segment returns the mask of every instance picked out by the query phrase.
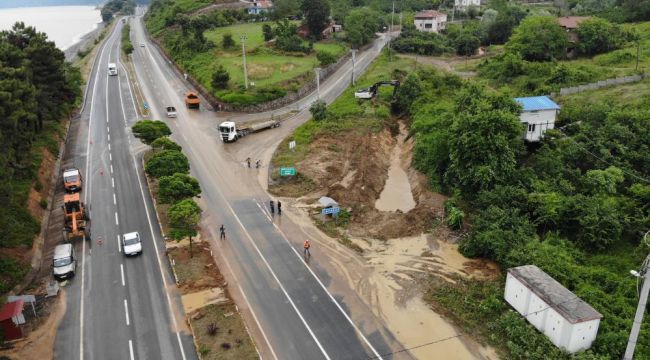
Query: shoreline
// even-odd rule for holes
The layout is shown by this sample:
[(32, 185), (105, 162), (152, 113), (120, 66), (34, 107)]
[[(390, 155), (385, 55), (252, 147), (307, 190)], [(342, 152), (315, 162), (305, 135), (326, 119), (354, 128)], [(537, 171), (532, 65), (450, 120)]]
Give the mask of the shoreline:
[(73, 63), (77, 59), (77, 55), (79, 51), (85, 49), (97, 39), (106, 26), (106, 23), (100, 21), (94, 29), (80, 37), (79, 40), (64, 50), (61, 50), (64, 52), (66, 61)]

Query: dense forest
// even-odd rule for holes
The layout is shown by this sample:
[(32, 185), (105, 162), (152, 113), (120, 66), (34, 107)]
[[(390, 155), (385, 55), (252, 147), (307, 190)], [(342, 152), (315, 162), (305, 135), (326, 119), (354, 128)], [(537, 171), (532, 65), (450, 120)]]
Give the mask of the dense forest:
[[(65, 62), (64, 55), (46, 35), (20, 23), (16, 23), (11, 30), (0, 32), (0, 203), (4, 205), (0, 207), (0, 248), (31, 247), (33, 238), (40, 228), (40, 224), (29, 212), (26, 207), (28, 193), (30, 188), (43, 186), (36, 182), (36, 174), (40, 164), (44, 148), (57, 156), (58, 142), (54, 138), (61, 127), (61, 121), (72, 113), (80, 98), (81, 77), (78, 69)], [(15, 259), (2, 256), (0, 250), (0, 293), (7, 291), (15, 282), (20, 281), (22, 271)]]

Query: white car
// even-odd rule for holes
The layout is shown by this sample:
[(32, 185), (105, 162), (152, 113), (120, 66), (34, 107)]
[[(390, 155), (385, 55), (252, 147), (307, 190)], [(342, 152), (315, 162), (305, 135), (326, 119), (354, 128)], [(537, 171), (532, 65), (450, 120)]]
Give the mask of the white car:
[(74, 249), (71, 243), (64, 244), (58, 245), (55, 248), (53, 258), (53, 274), (56, 279), (62, 279), (74, 276), (76, 269), (76, 259)]
[(175, 107), (171, 106), (167, 106), (169, 107), (166, 107), (166, 111), (168, 119), (169, 118), (175, 118), (177, 117), (177, 113)]
[(124, 254), (128, 256), (137, 255), (142, 253), (142, 246), (141, 239), (138, 232), (133, 232), (122, 235), (122, 245)]
[(355, 98), (362, 99), (371, 99), (373, 96), (373, 94), (370, 88), (362, 88), (364, 89), (360, 89), (355, 92)]
[(145, 47), (145, 44), (144, 43), (140, 43), (140, 47), (143, 48)]

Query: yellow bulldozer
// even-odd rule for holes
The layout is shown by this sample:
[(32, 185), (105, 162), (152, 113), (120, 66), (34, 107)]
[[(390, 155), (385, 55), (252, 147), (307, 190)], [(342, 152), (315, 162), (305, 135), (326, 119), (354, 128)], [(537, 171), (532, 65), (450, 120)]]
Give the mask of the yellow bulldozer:
[(79, 193), (64, 194), (64, 203), (63, 207), (64, 213), (64, 241), (70, 241), (74, 239), (81, 238), (90, 239), (90, 220), (86, 210), (85, 204), (81, 202)]

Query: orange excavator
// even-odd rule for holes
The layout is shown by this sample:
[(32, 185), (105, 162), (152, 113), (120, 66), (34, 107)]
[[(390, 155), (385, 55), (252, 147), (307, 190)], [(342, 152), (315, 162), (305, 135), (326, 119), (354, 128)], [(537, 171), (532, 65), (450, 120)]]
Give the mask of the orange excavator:
[(90, 238), (90, 220), (87, 214), (85, 205), (80, 200), (80, 193), (64, 194), (64, 205), (63, 205), (65, 225), (64, 226), (64, 238), (67, 242), (77, 238)]

